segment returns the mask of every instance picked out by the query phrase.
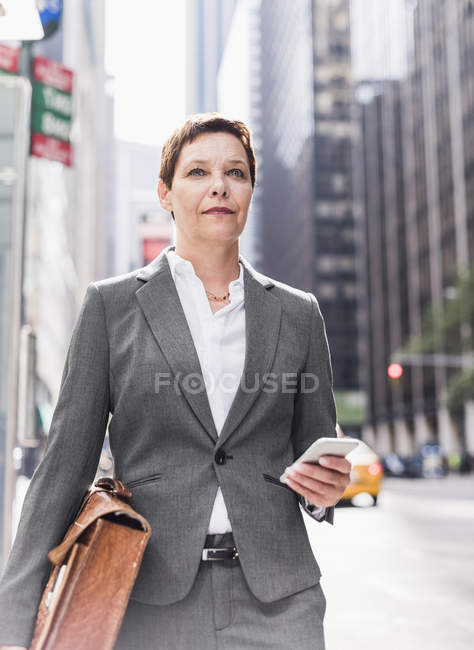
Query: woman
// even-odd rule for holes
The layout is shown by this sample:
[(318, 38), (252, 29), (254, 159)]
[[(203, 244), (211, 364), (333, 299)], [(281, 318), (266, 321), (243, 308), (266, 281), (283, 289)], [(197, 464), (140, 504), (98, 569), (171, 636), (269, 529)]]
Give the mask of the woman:
[(163, 148), (158, 193), (162, 207), (171, 212), (176, 224), (176, 246), (169, 246), (145, 268), (89, 285), (72, 337), (45, 454), (28, 488), (15, 542), (0, 585), (0, 643), (27, 646), (31, 639), (37, 606), (49, 571), (48, 550), (58, 544), (95, 475), (110, 412), (109, 434), (116, 476), (132, 487), (131, 505), (151, 522), (151, 536), (116, 643), (116, 650), (290, 648), (321, 650), (324, 646), (323, 621), (326, 601), (319, 582), (321, 573), (311, 550), (299, 504), (316, 519), (332, 522), (333, 508), (349, 482), (350, 463), (344, 459), (326, 456), (326, 467), (301, 464), (284, 485), (276, 478), (319, 436), (335, 436), (336, 413), (332, 390), (332, 370), (323, 319), (315, 296), (259, 274), (239, 253), (238, 240), (245, 226), (256, 178), (256, 163), (247, 126), (212, 113), (193, 116), (171, 136)]

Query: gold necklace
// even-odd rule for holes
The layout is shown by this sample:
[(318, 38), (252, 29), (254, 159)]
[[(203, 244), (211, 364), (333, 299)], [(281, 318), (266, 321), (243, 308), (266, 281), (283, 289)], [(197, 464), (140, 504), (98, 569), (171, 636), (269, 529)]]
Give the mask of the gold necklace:
[(208, 295), (208, 299), (215, 302), (221, 302), (229, 298), (230, 294), (230, 290), (224, 297), (218, 297), (214, 295), (206, 290), (205, 290)]

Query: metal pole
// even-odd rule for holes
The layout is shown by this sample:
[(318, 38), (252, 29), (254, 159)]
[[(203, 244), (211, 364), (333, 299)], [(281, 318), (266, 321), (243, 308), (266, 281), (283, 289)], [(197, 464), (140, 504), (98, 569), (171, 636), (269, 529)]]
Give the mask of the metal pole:
[(11, 183), (13, 187), (11, 217), (11, 234), (8, 263), (5, 269), (6, 275), (5, 281), (6, 303), (11, 308), (6, 311), (10, 317), (5, 333), (8, 343), (6, 347), (7, 353), (6, 371), (4, 376), (9, 378), (5, 396), (5, 404), (6, 424), (5, 428), (4, 463), (5, 473), (4, 482), (5, 490), (3, 498), (3, 533), (0, 556), (4, 562), (9, 552), (12, 536), (12, 506), (15, 495), (16, 472), (13, 463), (13, 451), (17, 443), (18, 358), (20, 329), (22, 318), (22, 285), (25, 213), (25, 185), (29, 140), (31, 85), (29, 80), (19, 77), (4, 78), (2, 83), (7, 86), (7, 90), (15, 94), (15, 113), (12, 137), (14, 142), (13, 159), (11, 163)]
[(390, 362), (395, 362), (402, 363), (406, 365), (423, 366), (423, 365), (432, 366), (445, 367), (449, 366), (467, 368), (474, 367), (474, 354), (470, 353), (466, 353), (465, 355), (453, 355), (440, 353), (436, 354), (413, 354), (395, 353), (390, 356)]

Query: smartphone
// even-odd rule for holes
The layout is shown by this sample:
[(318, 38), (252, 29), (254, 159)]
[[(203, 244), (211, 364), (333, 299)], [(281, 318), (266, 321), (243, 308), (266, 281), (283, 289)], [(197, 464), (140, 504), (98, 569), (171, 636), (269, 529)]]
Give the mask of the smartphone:
[[(357, 447), (359, 443), (358, 439), (340, 438), (335, 438), (323, 437), (316, 440), (293, 464), (299, 462), (305, 462), (317, 464), (320, 457), (326, 455), (331, 455), (344, 457)], [(281, 482), (285, 476), (285, 471), (280, 477)]]

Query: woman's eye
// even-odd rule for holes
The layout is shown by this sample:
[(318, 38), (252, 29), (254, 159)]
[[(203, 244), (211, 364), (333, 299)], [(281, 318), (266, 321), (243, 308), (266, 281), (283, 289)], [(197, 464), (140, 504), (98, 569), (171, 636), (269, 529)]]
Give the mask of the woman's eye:
[[(200, 168), (194, 168), (188, 172), (188, 175), (195, 176), (202, 176), (206, 173)], [(238, 177), (242, 178), (244, 177), (244, 173), (240, 169), (236, 168), (229, 170), (228, 174)]]

